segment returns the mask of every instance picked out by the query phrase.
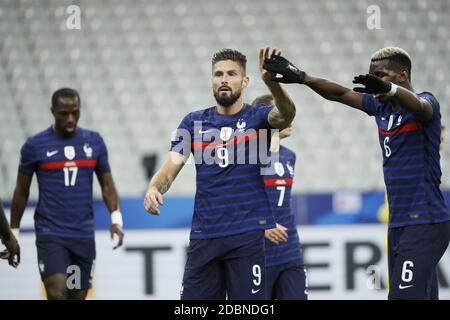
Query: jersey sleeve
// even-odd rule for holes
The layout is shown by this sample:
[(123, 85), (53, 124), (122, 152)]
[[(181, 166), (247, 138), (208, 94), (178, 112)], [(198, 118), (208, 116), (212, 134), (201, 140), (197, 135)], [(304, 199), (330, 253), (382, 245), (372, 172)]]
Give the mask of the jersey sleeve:
[(178, 127), (173, 133), (171, 139), (171, 144), (170, 151), (177, 152), (188, 157), (191, 152), (192, 129), (192, 123), (191, 114), (187, 114), (183, 119)]
[(36, 171), (38, 162), (35, 155), (35, 151), (30, 140), (27, 140), (21, 149), (21, 153), (19, 167), (19, 172), (20, 172), (27, 175), (32, 175)]
[(97, 139), (98, 139), (97, 143), (99, 150), (98, 156), (97, 159), (97, 163), (95, 169), (97, 175), (109, 172), (111, 172), (111, 171), (108, 158), (108, 151), (105, 143), (103, 139), (99, 134)]
[(429, 102), (432, 107), (433, 111), (433, 118), (437, 117), (436, 116), (440, 117), (440, 107), (439, 103), (435, 97), (434, 96), (434, 95), (428, 92), (424, 92), (424, 93), (420, 95), (420, 97)]
[(266, 129), (276, 129), (272, 126), (271, 126), (268, 120), (268, 116), (271, 111), (272, 111), (273, 107), (274, 106), (264, 104), (260, 104), (254, 107), (256, 111), (255, 116), (259, 119), (260, 127)]
[(362, 111), (366, 112), (369, 116), (373, 116), (376, 114), (377, 110), (378, 101), (374, 98), (372, 94), (367, 94), (367, 93), (363, 95), (362, 103), (363, 107)]

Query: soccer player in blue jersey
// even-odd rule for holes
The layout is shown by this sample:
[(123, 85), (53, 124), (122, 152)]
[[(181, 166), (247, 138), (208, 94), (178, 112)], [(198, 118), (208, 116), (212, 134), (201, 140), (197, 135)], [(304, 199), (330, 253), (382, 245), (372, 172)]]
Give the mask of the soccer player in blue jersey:
[(17, 267), (20, 262), (20, 247), (17, 240), (15, 235), (12, 232), (10, 228), (4, 212), (2, 201), (0, 199), (0, 238), (1, 242), (6, 246), (6, 250), (0, 253), (0, 258), (4, 259), (8, 259), (9, 264), (14, 267)]
[(187, 260), (183, 279), (181, 299), (266, 299), (265, 284), (264, 229), (276, 227), (273, 218), (260, 174), (262, 164), (264, 159), (260, 157), (263, 151), (255, 151), (252, 146), (259, 145), (268, 155), (269, 140), (264, 141), (263, 136), (273, 128), (284, 129), (291, 123), (295, 115), (295, 106), (285, 90), (278, 84), (270, 81), (271, 75), (261, 67), (265, 59), (280, 54), (279, 50), (267, 47), (260, 50), (259, 58), (261, 77), (274, 97), (276, 107), (272, 108), (264, 105), (251, 106), (243, 102), (242, 92), (248, 86), (249, 78), (246, 74), (246, 56), (236, 50), (224, 49), (214, 54), (212, 61), (212, 88), (217, 105), (202, 110), (189, 113), (183, 120), (172, 138), (171, 150), (162, 166), (150, 181), (148, 190), (144, 200), (144, 206), (151, 214), (160, 215), (158, 206), (163, 204), (163, 197), (192, 152), (194, 156), (197, 173), (195, 203)]
[[(300, 242), (291, 207), (291, 191), (293, 183), (296, 156), (294, 152), (280, 144), (280, 140), (289, 137), (292, 132), (292, 125), (279, 132), (275, 132), (271, 138), (270, 153), (277, 160), (270, 163), (269, 170), (263, 177), (265, 186), (276, 223), (276, 228), (265, 230), (266, 273), (267, 295), (268, 299), (289, 300), (307, 300), (307, 287), (306, 276)], [(263, 95), (253, 100), (252, 105), (264, 104), (273, 105), (273, 95)]]
[(405, 50), (397, 47), (386, 47), (377, 51), (372, 55), (368, 74), (356, 76), (352, 82), (363, 85), (352, 90), (330, 81), (314, 77), (300, 70), (280, 55), (267, 60), (263, 67), (277, 74), (272, 78), (276, 82), (305, 84), (326, 99), (340, 102), (375, 117), (378, 128), (379, 139), (383, 156), (383, 167), (389, 207), (388, 258), (389, 282), (389, 299), (438, 299), (438, 288), (436, 267), (449, 244), (449, 225), (450, 215), (440, 189), (441, 177), (439, 145), (440, 145), (441, 123), (440, 105), (431, 92), (415, 93), (411, 81), (411, 58)]
[(54, 124), (45, 130), (27, 139), (21, 150), (21, 156), (17, 180), (11, 207), (11, 228), (18, 235), (21, 219), (27, 203), (33, 174), (36, 173), (39, 189), (39, 198), (34, 217), (39, 271), (45, 287), (48, 299), (85, 299), (87, 292), (91, 285), (96, 254), (94, 236), (93, 201), (93, 173), (95, 172), (100, 184), (104, 201), (111, 214), (112, 224), (110, 231), (112, 236), (118, 236), (118, 243), (114, 249), (122, 245), (124, 234), (122, 228), (123, 224), (119, 206), (119, 198), (109, 166), (107, 148), (100, 134), (77, 126), (80, 115), (81, 100), (77, 92), (69, 88), (62, 88), (53, 93), (51, 111), (54, 117)]

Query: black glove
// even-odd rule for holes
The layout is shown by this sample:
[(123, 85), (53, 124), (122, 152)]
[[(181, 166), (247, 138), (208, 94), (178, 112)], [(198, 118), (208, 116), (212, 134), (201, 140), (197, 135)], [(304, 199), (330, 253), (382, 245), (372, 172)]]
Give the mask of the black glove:
[(362, 75), (356, 76), (352, 82), (356, 84), (358, 83), (363, 85), (366, 87), (357, 87), (353, 88), (354, 91), (362, 93), (376, 94), (381, 93), (387, 93), (391, 91), (392, 83), (384, 80), (376, 76), (369, 74), (365, 74), (367, 75)]
[[(284, 83), (296, 83), (303, 84), (305, 77), (305, 72), (300, 70), (285, 58), (279, 55), (277, 55), (265, 60), (263, 68), (273, 74), (271, 78), (272, 81)], [(279, 74), (283, 77), (276, 77), (277, 74)]]

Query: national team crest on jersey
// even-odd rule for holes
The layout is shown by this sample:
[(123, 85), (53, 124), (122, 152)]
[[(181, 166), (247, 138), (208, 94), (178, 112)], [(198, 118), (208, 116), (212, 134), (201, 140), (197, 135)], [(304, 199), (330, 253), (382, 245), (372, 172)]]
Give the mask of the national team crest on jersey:
[(236, 122), (236, 126), (238, 130), (238, 132), (242, 132), (245, 131), (246, 123), (246, 122), (242, 120), (244, 119), (239, 119), (237, 123)]
[(286, 166), (288, 170), (290, 175), (293, 176), (294, 174), (294, 169), (290, 162), (291, 161), (287, 161)]
[(278, 162), (275, 162), (274, 165), (274, 167), (276, 174), (280, 176), (280, 177), (284, 176), (285, 172), (284, 168), (282, 163)]
[(73, 160), (75, 157), (75, 148), (72, 146), (65, 146), (64, 149), (64, 153), (65, 157), (69, 160)]
[(85, 143), (83, 147), (83, 149), (87, 158), (92, 158), (93, 150), (88, 143)]
[(231, 138), (233, 131), (234, 130), (230, 127), (222, 127), (220, 133), (220, 137), (222, 140), (223, 141), (227, 141)]

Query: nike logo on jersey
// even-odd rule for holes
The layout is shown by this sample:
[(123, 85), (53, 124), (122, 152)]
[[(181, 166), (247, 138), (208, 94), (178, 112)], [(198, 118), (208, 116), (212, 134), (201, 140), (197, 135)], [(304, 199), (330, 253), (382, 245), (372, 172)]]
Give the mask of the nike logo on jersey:
[(48, 157), (52, 157), (52, 156), (57, 154), (58, 152), (58, 150), (53, 150), (55, 151), (47, 151), (46, 156)]
[(199, 130), (199, 134), (202, 134), (212, 131), (212, 129), (207, 129), (209, 130)]
[(256, 289), (258, 290), (253, 289), (252, 288), (251, 293), (254, 294), (258, 293), (261, 289)]
[(402, 289), (406, 289), (412, 287), (414, 286), (412, 285), (403, 286), (401, 283), (399, 286), (399, 289), (404, 290)]

